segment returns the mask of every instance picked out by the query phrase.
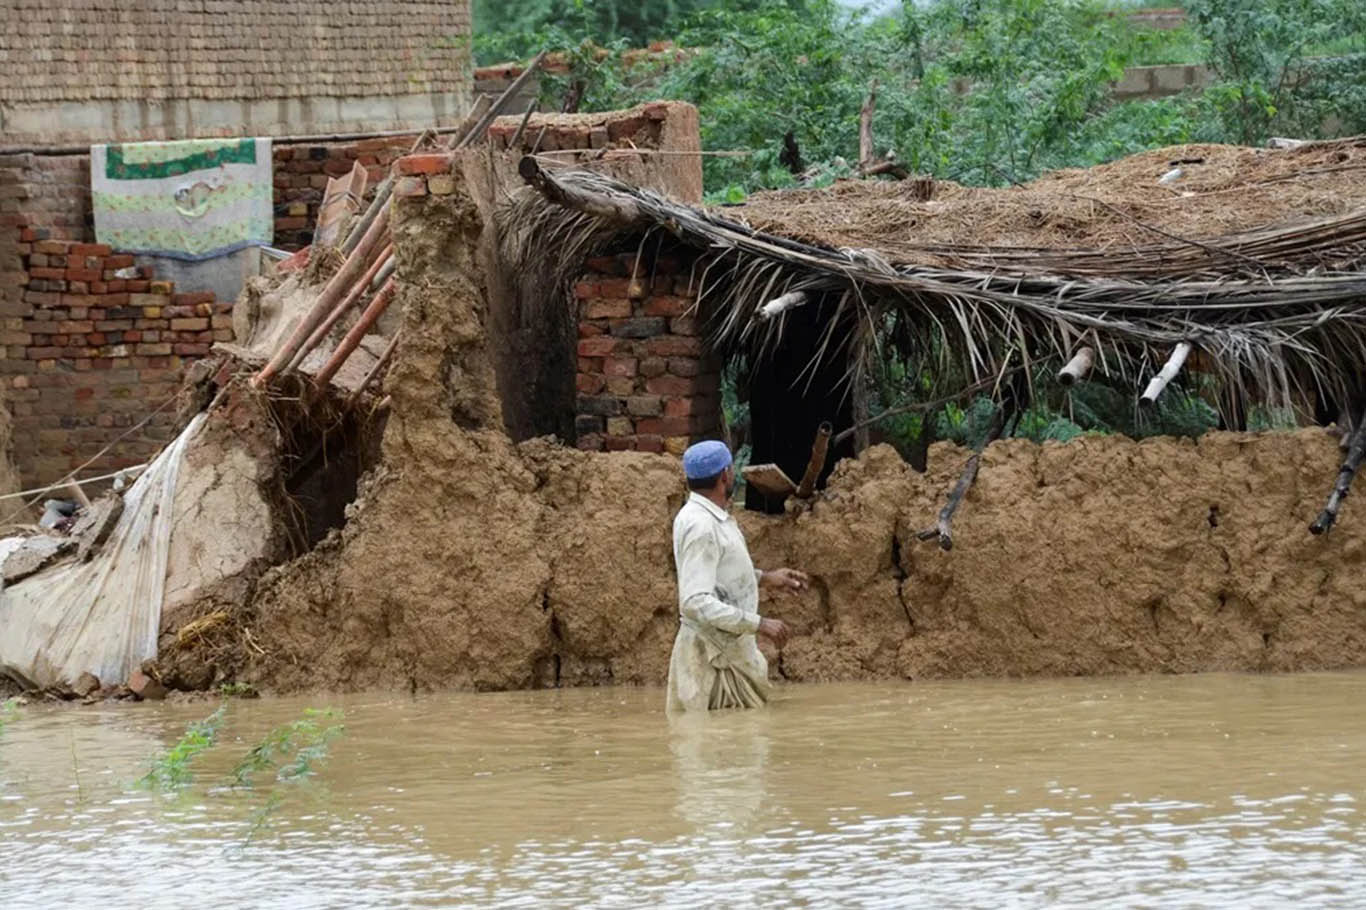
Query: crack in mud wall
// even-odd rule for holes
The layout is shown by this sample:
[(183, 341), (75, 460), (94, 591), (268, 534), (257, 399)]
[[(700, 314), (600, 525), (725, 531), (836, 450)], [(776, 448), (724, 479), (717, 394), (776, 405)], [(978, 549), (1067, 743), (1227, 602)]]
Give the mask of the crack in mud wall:
[[(991, 446), (955, 524), (955, 548), (946, 554), (913, 533), (931, 521), (967, 456), (946, 443), (931, 449), (929, 474), (916, 474), (886, 445), (839, 465), (812, 509), (789, 516), (740, 515), (759, 566), (794, 565), (815, 575), (812, 593), (764, 604), (764, 611), (789, 621), (795, 634), (773, 669), (791, 680), (1100, 674), (1147, 671), (1284, 670), (1348, 666), (1366, 662), (1366, 588), (1359, 584), (1366, 550), (1366, 517), (1349, 510), (1331, 536), (1312, 538), (1306, 531), (1339, 458), (1333, 439), (1320, 430), (1260, 435), (1211, 434), (1198, 442), (1089, 437), (1064, 445), (1009, 441)], [(683, 497), (676, 458), (645, 453), (585, 453), (540, 438), (514, 444), (503, 430), (488, 337), (487, 290), (478, 256), (484, 220), (467, 190), (397, 202), (393, 214), (404, 338), (383, 391), (392, 399), (378, 466), (362, 479), (346, 524), (303, 557), (268, 572), (257, 587), (253, 636), (264, 652), (246, 655), (245, 678), (279, 691), (305, 688), (419, 690), (447, 687), (486, 689), (663, 681), (677, 620), (669, 525)]]

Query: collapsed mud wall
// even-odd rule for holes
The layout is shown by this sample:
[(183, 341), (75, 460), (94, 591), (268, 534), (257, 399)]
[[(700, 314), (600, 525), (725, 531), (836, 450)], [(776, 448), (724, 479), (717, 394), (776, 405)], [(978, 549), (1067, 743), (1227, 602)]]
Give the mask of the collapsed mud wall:
[[(1305, 532), (1339, 457), (1333, 439), (1318, 429), (1285, 434), (1208, 436), (1199, 442), (1088, 437), (1062, 446), (1010, 441), (993, 445), (955, 524), (956, 548), (947, 554), (914, 537), (933, 517), (965, 454), (947, 445), (932, 449), (928, 474), (916, 474), (885, 446), (841, 464), (812, 510), (792, 516), (742, 516), (759, 565), (791, 564), (813, 573), (813, 591), (764, 606), (793, 625), (794, 638), (773, 662), (774, 673), (792, 680), (1327, 668), (1366, 663), (1366, 593), (1358, 583), (1366, 550), (1366, 516), (1348, 511), (1333, 534), (1318, 539)], [(458, 171), (456, 193), (398, 200), (393, 213), (404, 340), (383, 388), (390, 410), (377, 467), (363, 479), (345, 523), (304, 556), (264, 573), (242, 618), (256, 647), (238, 649), (232, 671), (269, 689), (508, 688), (663, 681), (677, 618), (668, 525), (683, 496), (676, 458), (639, 452), (586, 453), (541, 438), (514, 444), (503, 430), (489, 340), (488, 287), (478, 251), (485, 221)]]

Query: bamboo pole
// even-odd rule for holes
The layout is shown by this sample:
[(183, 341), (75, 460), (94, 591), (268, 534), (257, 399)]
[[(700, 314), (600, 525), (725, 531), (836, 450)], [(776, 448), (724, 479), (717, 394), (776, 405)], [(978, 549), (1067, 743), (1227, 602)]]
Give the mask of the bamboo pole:
[(1342, 463), (1333, 489), (1324, 508), (1309, 528), (1311, 534), (1321, 535), (1329, 531), (1335, 523), (1342, 501), (1348, 496), (1351, 484), (1366, 455), (1366, 411), (1358, 421), (1346, 457)]
[(251, 387), (259, 389), (291, 361), (295, 353), (332, 309), (340, 296), (354, 285), (366, 263), (388, 228), (387, 213), (382, 213), (374, 222), (340, 269), (331, 278), (309, 311), (286, 342), (275, 353), (267, 364), (251, 380)]
[(1058, 382), (1065, 386), (1070, 386), (1085, 378), (1093, 366), (1094, 352), (1091, 347), (1082, 347), (1077, 352), (1059, 372), (1057, 376)]
[(799, 499), (809, 499), (814, 491), (815, 485), (827, 461), (829, 443), (833, 429), (830, 422), (822, 422), (818, 428), (813, 444), (809, 461), (795, 494)]
[(363, 313), (356, 323), (341, 341), (329, 359), (314, 379), (315, 387), (320, 390), (325, 388), (332, 378), (350, 356), (370, 329), (387, 308), (395, 294), (396, 286), (392, 277), (383, 287)]
[(387, 263), (392, 261), (393, 246), (389, 243), (373, 260), (364, 276), (354, 284), (343, 298), (301, 346), (291, 359), (286, 369), (296, 369), (309, 353), (321, 343), (331, 329), (371, 286), (372, 281)]
[(1150, 382), (1140, 398), (1140, 405), (1153, 405), (1169, 383), (1178, 373), (1192, 350), (1192, 344), (1188, 342), (1180, 342), (1176, 346), (1163, 368)]

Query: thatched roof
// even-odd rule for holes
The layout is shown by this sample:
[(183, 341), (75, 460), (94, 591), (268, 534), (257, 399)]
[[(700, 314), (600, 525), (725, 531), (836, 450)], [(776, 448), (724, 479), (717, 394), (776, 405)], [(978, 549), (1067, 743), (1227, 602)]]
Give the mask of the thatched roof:
[[(1096, 350), (1096, 371), (1115, 381), (1140, 386), (1182, 341), (1194, 345), (1205, 367), (1219, 375), (1232, 407), (1261, 402), (1282, 405), (1319, 395), (1342, 402), (1361, 393), (1366, 366), (1366, 188), (1366, 140), (1345, 140), (1280, 151), (1204, 146), (1160, 150), (1087, 171), (1060, 171), (1023, 187), (991, 190), (920, 181), (846, 183), (827, 189), (762, 194), (743, 205), (703, 211), (590, 172), (544, 169), (527, 160), (523, 173), (539, 192), (522, 192), (502, 212), (509, 254), (529, 262), (551, 258), (571, 271), (597, 249), (662, 232), (709, 254), (701, 295), (715, 346), (775, 351), (781, 343), (785, 316), (763, 319), (763, 305), (796, 290), (830, 302), (822, 356), (847, 356), (855, 372), (887, 342), (920, 356), (952, 360), (965, 385), (1026, 365), (1058, 367), (1082, 345)], [(1178, 158), (1182, 176), (1158, 183)]]

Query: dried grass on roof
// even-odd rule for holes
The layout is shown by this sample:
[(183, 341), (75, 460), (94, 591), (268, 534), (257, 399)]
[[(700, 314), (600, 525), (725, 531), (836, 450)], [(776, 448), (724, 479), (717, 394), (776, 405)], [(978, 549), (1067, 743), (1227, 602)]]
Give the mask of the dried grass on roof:
[[(1129, 255), (1171, 240), (1152, 228), (1190, 239), (1208, 239), (1274, 225), (1298, 223), (1366, 208), (1366, 137), (1306, 145), (1289, 151), (1214, 145), (1171, 146), (1092, 168), (1057, 171), (1023, 186), (978, 189), (938, 180), (929, 201), (918, 200), (913, 182), (844, 180), (827, 189), (757, 193), (744, 205), (719, 208), (713, 214), (747, 224), (754, 229), (829, 248), (877, 249), (884, 257), (899, 263), (950, 266), (962, 265), (961, 250), (945, 251), (946, 246), (1063, 250), (1089, 249)], [(1158, 180), (1174, 166), (1180, 166), (1183, 176), (1166, 186)]]

